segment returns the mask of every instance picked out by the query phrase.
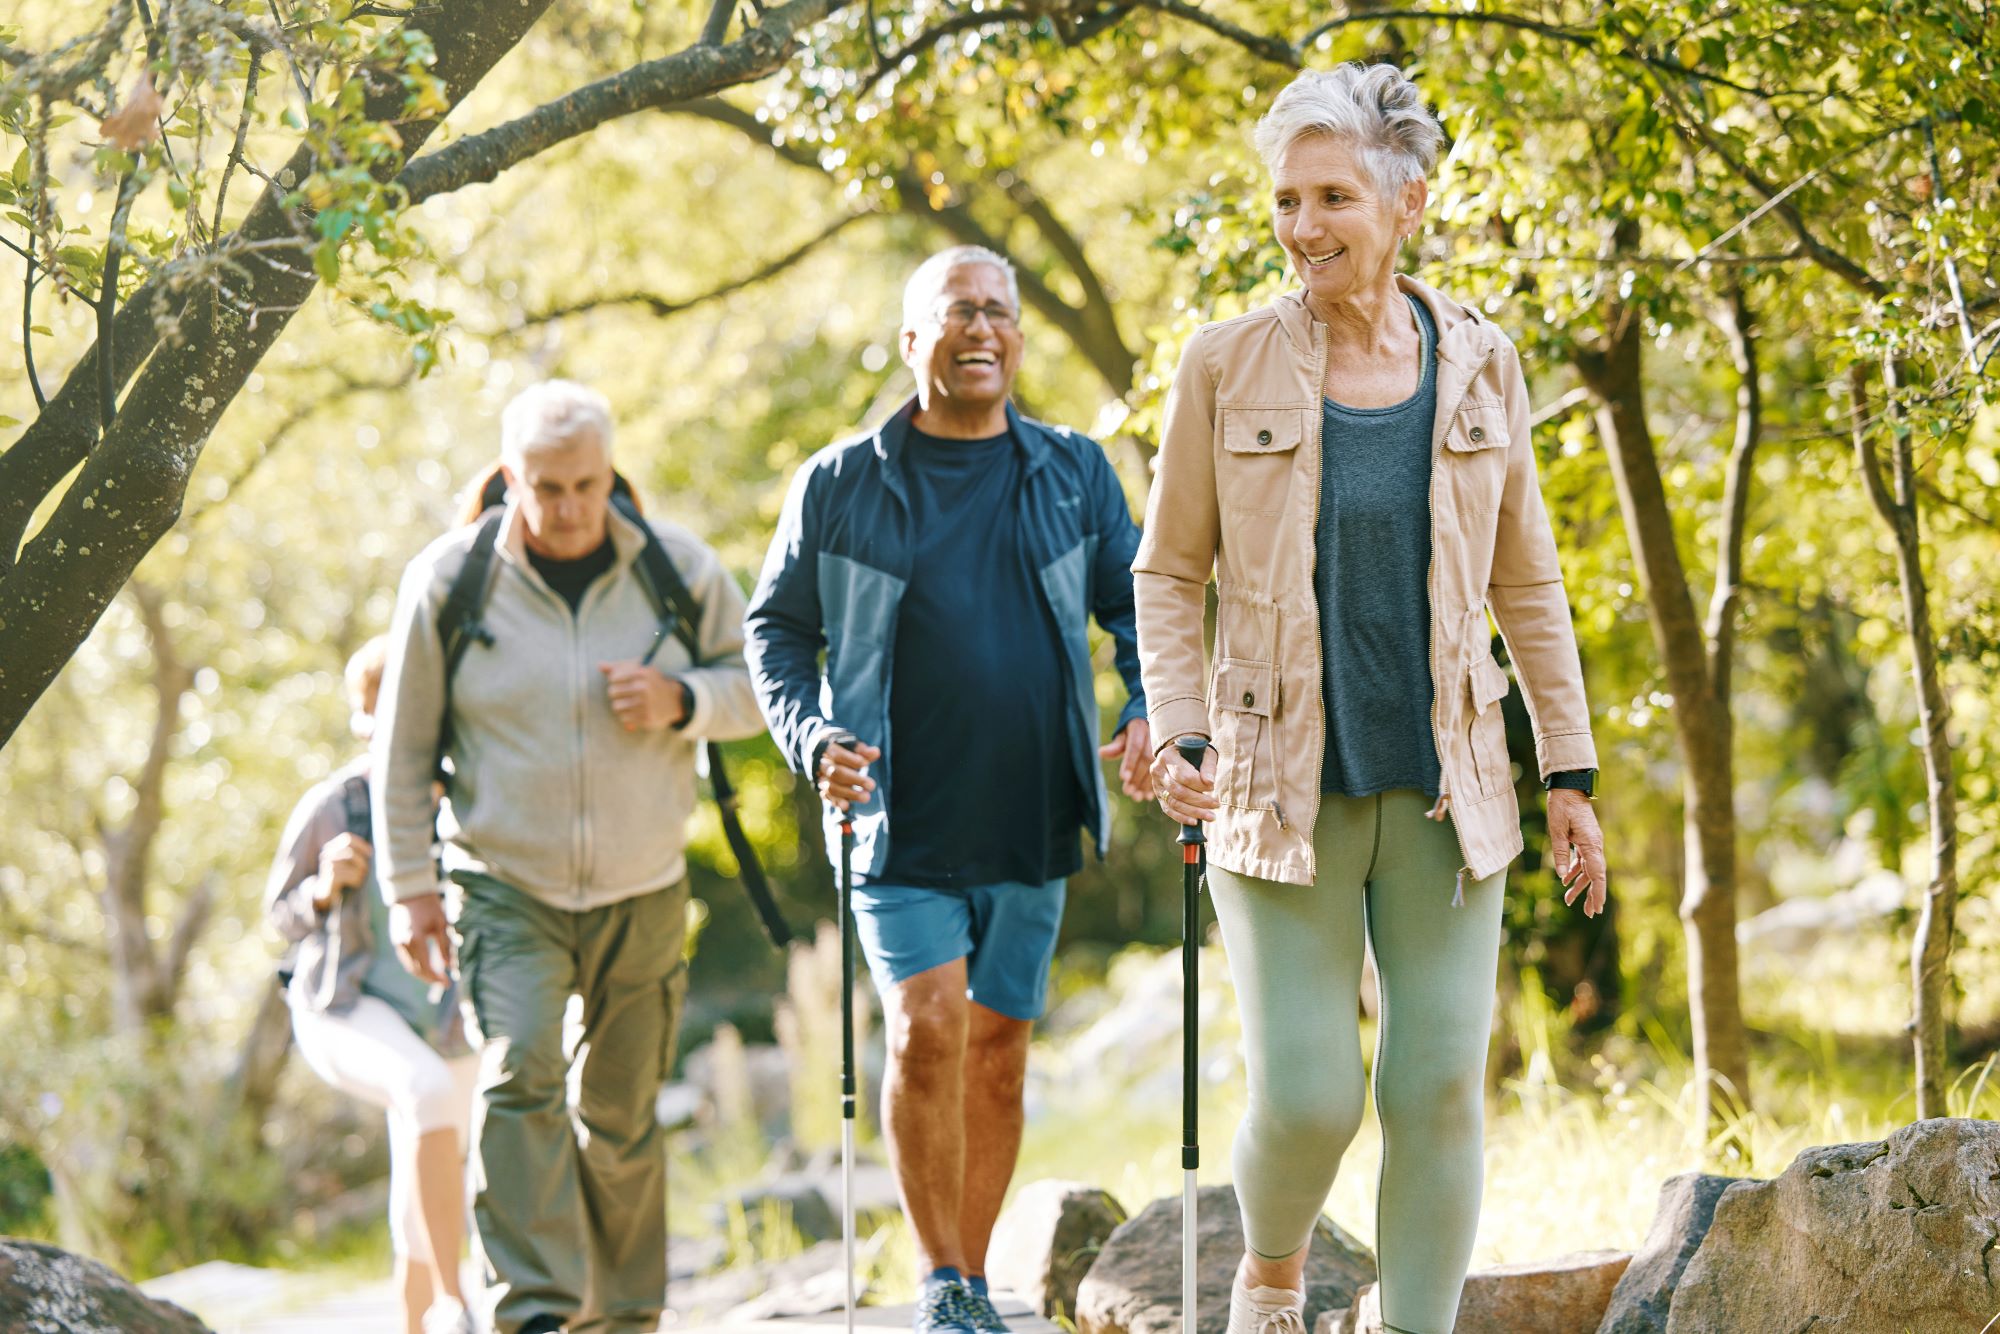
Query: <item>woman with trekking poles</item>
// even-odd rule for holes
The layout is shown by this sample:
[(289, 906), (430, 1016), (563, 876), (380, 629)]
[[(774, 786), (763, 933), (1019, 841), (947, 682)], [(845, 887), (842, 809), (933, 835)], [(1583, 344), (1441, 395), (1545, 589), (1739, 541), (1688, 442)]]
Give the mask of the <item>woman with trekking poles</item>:
[[(1187, 344), (1170, 390), (1142, 544), (1133, 565), (1141, 657), (1161, 806), (1180, 823), (1204, 828), (1211, 889), (1241, 1010), (1250, 1096), (1232, 1156), (1247, 1248), (1232, 1292), (1229, 1334), (1303, 1334), (1305, 1246), (1364, 1111), (1357, 1000), (1365, 947), (1373, 949), (1381, 993), (1373, 1088), (1383, 1138), (1376, 1234), (1384, 1328), (1402, 1334), (1451, 1331), (1476, 1232), (1482, 1186), (1483, 1091), (1507, 867), (1524, 846), (1500, 705), (1510, 681), (1491, 651), (1490, 610), (1526, 698), (1564, 901), (1601, 912), (1608, 887), (1602, 836), (1590, 802), (1597, 764), (1575, 639), (1530, 440), (1528, 391), (1515, 347), (1479, 312), (1396, 270), (1400, 242), (1418, 232), (1443, 134), (1413, 83), (1391, 66), (1350, 64), (1297, 77), (1258, 124), (1254, 142), (1271, 176), (1275, 235), (1302, 286), (1250, 313), (1201, 328)], [(1204, 597), (1213, 571), (1217, 605), (1213, 663), (1204, 659)], [(1209, 743), (1197, 771), (1173, 745), (1186, 739)]]

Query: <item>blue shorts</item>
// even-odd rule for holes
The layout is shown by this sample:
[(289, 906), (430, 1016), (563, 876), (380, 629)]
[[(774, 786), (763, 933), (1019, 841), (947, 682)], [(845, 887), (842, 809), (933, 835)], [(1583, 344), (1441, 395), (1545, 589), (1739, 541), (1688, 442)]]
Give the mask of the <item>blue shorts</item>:
[(1066, 881), (1059, 879), (1041, 885), (1013, 882), (957, 890), (877, 884), (856, 887), (852, 892), (857, 934), (878, 991), (885, 991), (917, 974), (961, 958), (967, 959), (968, 995), (975, 1002), (1011, 1018), (1034, 1021), (1042, 1013), (1065, 900)]

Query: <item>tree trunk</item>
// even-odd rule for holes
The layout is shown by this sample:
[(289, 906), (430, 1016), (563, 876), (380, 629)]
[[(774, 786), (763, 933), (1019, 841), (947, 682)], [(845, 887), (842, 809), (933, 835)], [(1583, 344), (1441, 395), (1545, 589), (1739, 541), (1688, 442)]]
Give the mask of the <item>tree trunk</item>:
[(164, 782), (172, 745), (180, 729), (182, 696), (192, 682), (192, 673), (177, 654), (157, 593), (136, 581), (130, 586), (152, 649), (156, 709), (154, 727), (140, 771), (131, 783), (135, 798), (131, 812), (118, 827), (99, 825), (99, 840), (106, 860), (102, 896), (112, 972), (114, 1029), (124, 1033), (138, 1032), (173, 1013), (178, 985), (177, 970), (169, 966), (170, 956), (184, 961), (193, 936), (182, 933), (201, 930), (208, 909), (199, 894), (188, 901), (195, 915), (184, 919), (165, 952), (156, 948), (147, 928), (147, 901), (153, 845), (165, 817)]
[(1686, 861), (1680, 914), (1684, 927), (1696, 1081), (1696, 1125), (1709, 1132), (1727, 1127), (1730, 1112), (1749, 1108), (1748, 1047), (1740, 1006), (1736, 933), (1736, 861), (1731, 740), (1727, 702), (1715, 693), (1709, 647), (1680, 558), (1645, 407), (1641, 357), (1643, 322), (1638, 310), (1616, 304), (1608, 313), (1609, 334), (1600, 348), (1579, 350), (1575, 364), (1599, 403), (1598, 427), (1607, 447), (1638, 581), (1646, 600), (1649, 621), (1673, 699), (1672, 712), (1684, 767)]
[(1927, 777), (1927, 806), (1931, 829), (1932, 869), (1912, 947), (1913, 1015), (1909, 1025), (1914, 1047), (1917, 1119), (1947, 1115), (1950, 957), (1958, 892), (1954, 760), (1948, 735), (1949, 703), (1939, 678), (1935, 637), (1929, 613), (1911, 436), (1895, 401), (1896, 373), (1893, 358), (1884, 358), (1885, 419), (1890, 423), (1894, 494), (1884, 481), (1867, 418), (1865, 372), (1858, 363), (1850, 368), (1849, 379), (1856, 460), (1871, 501), (1891, 535), (1895, 550), (1918, 704), (1920, 743)]

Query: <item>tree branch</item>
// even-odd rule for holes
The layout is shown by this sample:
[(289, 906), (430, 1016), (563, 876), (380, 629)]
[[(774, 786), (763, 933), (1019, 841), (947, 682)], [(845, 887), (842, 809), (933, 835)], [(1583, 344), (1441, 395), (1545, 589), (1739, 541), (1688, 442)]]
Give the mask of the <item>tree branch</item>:
[(1847, 369), (1853, 442), (1857, 468), (1861, 475), (1866, 494), (1879, 515), (1893, 526), (1897, 520), (1897, 508), (1881, 472), (1880, 460), (1871, 433), (1868, 412), (1865, 369), (1858, 360)]
[(644, 292), (633, 292), (595, 297), (558, 306), (523, 317), (521, 325), (541, 325), (610, 305), (638, 304), (646, 306), (657, 317), (667, 317), (724, 297), (772, 278), (802, 260), (813, 251), (856, 222), (873, 215), (868, 213), (853, 213), (840, 218), (800, 245), (753, 271), (693, 297), (675, 300)]
[(1736, 623), (1741, 596), (1744, 539), (1756, 456), (1762, 433), (1762, 404), (1757, 342), (1747, 298), (1740, 283), (1733, 285), (1717, 320), (1727, 334), (1738, 375), (1737, 413), (1734, 437), (1727, 467), (1723, 507), (1724, 525), (1718, 540), (1716, 575), (1706, 630), (1712, 686), (1726, 712), (1730, 698)]
[[(1966, 359), (1970, 361), (1976, 354), (1976, 340), (1968, 313), (1955, 255), (1949, 245), (1942, 247), (1949, 289)], [(1937, 147), (1933, 125), (1927, 119), (1924, 128), (1932, 191), (1930, 203), (1932, 209), (1937, 211), (1945, 197)]]
[(1582, 409), (1593, 407), (1596, 401), (1593, 392), (1586, 385), (1573, 388), (1532, 415), (1530, 421), (1531, 430)]
[(249, 127), (253, 114), (262, 55), (253, 50), (250, 56), (241, 111), (232, 146), (226, 159), (218, 186), (211, 235), (221, 237), (226, 202), (232, 175), (245, 151)]
[(1698, 142), (1716, 155), (1732, 172), (1768, 201), (1768, 208), (1775, 211), (1810, 255), (1826, 270), (1868, 295), (1885, 295), (1889, 287), (1856, 262), (1816, 239), (1796, 207), (1785, 200), (1786, 194), (1743, 161), (1738, 160), (1698, 116), (1693, 114), (1665, 82), (1656, 83), (1656, 88), (1675, 113), (1669, 121), (1685, 141)]
[(713, 47), (721, 45), (725, 40), (736, 0), (712, 0), (710, 12), (704, 24), (699, 40), (700, 44)]
[(1295, 45), (1281, 37), (1256, 33), (1220, 18), (1184, 0), (1137, 0), (1138, 7), (1149, 8), (1207, 29), (1263, 59), (1290, 69), (1299, 69), (1302, 63), (1299, 52), (1306, 43)]
[(21, 335), (25, 373), (38, 411), (46, 408), (47, 398), (42, 387), (34, 358), (32, 304), (39, 268), (31, 253), (21, 250), (26, 260), (22, 314), (22, 330)]
[(871, 87), (914, 56), (932, 49), (938, 41), (961, 32), (1019, 22), (1034, 23), (1038, 16), (1027, 9), (1003, 8), (985, 11), (963, 11), (924, 30), (892, 54), (882, 57), (877, 46), (878, 65), (864, 80), (861, 87)]
[[(1115, 394), (1121, 395), (1131, 387), (1134, 358), (1118, 336), (1114, 321), (1075, 307), (1061, 298), (1033, 267), (1017, 262), (1016, 274), (1024, 302), (1053, 323), (1088, 361)], [(1005, 239), (985, 226), (962, 198), (934, 208), (922, 180), (905, 168), (891, 175), (902, 212), (935, 225), (962, 243), (976, 245), (1012, 256)], [(717, 97), (677, 105), (671, 110), (729, 126), (759, 142), (788, 162), (822, 175), (828, 174), (814, 153), (793, 143), (776, 141), (773, 128), (758, 121), (754, 115)]]
[(761, 22), (724, 47), (697, 45), (584, 86), (501, 125), (464, 138), (411, 162), (396, 178), (414, 203), (473, 184), (490, 182), (507, 168), (610, 121), (642, 110), (664, 108), (763, 77), (779, 68), (801, 32), (841, 6), (846, 0), (794, 0), (763, 12)]

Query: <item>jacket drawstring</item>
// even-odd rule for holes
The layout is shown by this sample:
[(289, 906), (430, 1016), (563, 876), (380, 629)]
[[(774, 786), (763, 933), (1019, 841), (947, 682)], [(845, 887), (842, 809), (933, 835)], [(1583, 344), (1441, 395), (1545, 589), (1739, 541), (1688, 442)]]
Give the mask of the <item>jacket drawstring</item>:
[(1455, 892), (1451, 904), (1454, 908), (1464, 906), (1464, 890), (1465, 876), (1470, 867), (1462, 866), (1459, 870), (1456, 877)]

